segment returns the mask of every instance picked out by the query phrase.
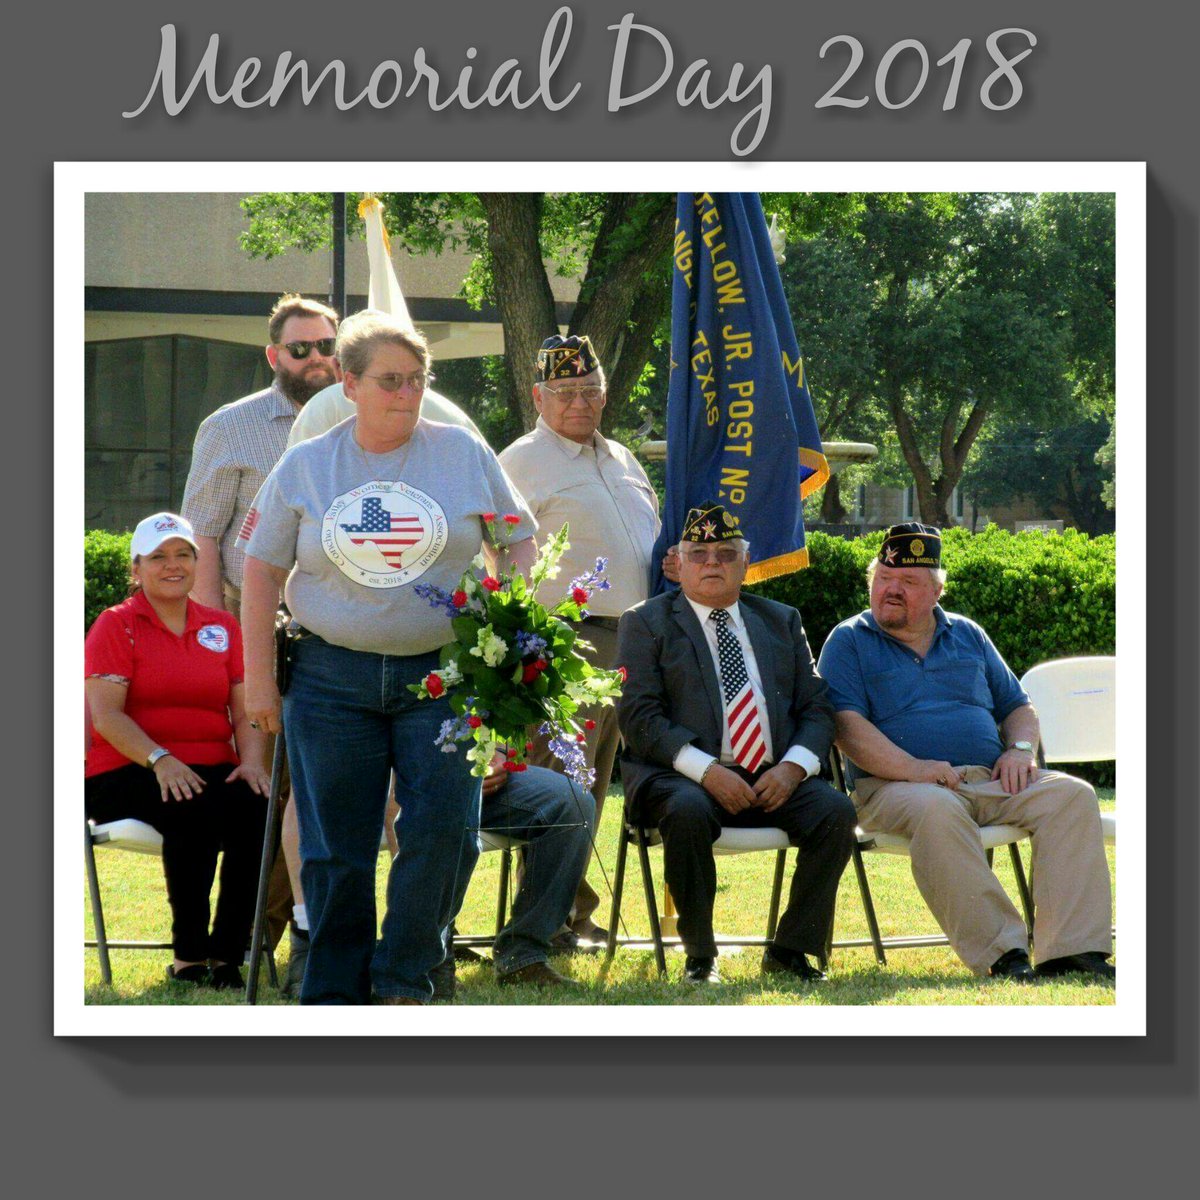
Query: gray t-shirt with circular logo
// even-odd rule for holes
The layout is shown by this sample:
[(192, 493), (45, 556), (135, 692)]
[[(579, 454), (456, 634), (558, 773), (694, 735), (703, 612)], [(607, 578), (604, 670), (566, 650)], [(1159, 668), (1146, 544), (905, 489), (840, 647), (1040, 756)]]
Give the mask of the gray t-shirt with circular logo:
[[(435, 649), (451, 640), (448, 615), (415, 593), (412, 585), (423, 582), (453, 592), (487, 535), (481, 515), (495, 512), (497, 529), (508, 530), (514, 543), (537, 533), (531, 512), (487, 445), (467, 430), (421, 419), (406, 445), (385, 454), (367, 454), (354, 439), (354, 419), (287, 451), (258, 492), (240, 536), (247, 554), (289, 572), (284, 597), (295, 620), (330, 643), (379, 654), (412, 655)], [(501, 518), (514, 513), (521, 521), (510, 529)]]

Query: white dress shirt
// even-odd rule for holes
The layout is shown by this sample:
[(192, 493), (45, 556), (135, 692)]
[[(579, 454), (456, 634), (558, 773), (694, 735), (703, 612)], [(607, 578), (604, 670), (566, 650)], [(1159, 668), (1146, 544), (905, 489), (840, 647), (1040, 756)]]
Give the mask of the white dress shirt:
[[(737, 602), (725, 609), (728, 614), (727, 627), (740, 644), (755, 701), (759, 709), (765, 748), (764, 763), (771, 764), (775, 759), (767, 705), (757, 661)], [(704, 773), (716, 759), (692, 744), (682, 746), (673, 761), (674, 769), (698, 784)], [(714, 669), (720, 681), (719, 657), (716, 624), (708, 618), (713, 609), (684, 596), (700, 622), (713, 662)], [(815, 754), (800, 745), (789, 748), (780, 761), (794, 763), (802, 768), (809, 777), (819, 774), (820, 763)], [(734, 763), (728, 724), (722, 712), (722, 743), (719, 761), (722, 766)]]

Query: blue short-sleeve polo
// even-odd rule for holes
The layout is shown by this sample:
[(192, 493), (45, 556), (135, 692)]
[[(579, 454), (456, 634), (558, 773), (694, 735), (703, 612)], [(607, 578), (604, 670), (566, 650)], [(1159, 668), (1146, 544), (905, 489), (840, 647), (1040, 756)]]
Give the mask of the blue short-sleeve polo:
[[(947, 761), (955, 765), (992, 766), (1004, 749), (996, 726), (1015, 709), (1031, 702), (981, 627), (967, 617), (945, 613), (939, 605), (933, 610), (938, 629), (924, 659), (882, 630), (869, 611), (841, 623), (830, 633), (820, 656), (819, 671), (828, 684), (835, 711), (851, 711), (863, 716), (891, 741), (914, 757)], [(864, 773), (851, 763), (851, 780)]]

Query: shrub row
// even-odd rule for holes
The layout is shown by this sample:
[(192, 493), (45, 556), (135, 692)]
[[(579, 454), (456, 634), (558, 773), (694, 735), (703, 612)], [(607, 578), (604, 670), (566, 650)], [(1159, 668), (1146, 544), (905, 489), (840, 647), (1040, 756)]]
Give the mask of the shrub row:
[[(1079, 532), (1010, 534), (991, 525), (979, 535), (952, 528), (943, 534), (943, 563), (949, 575), (942, 603), (947, 609), (970, 616), (983, 626), (1018, 677), (1038, 662), (1065, 656), (1115, 653), (1115, 539), (1111, 534), (1092, 538)], [(867, 607), (865, 570), (882, 542), (882, 531), (852, 541), (815, 532), (808, 536), (810, 567), (800, 572), (756, 585), (750, 590), (795, 606), (801, 613), (815, 655), (835, 624)], [(127, 594), (130, 535), (95, 531), (85, 533), (85, 629), (105, 607), (119, 602)]]

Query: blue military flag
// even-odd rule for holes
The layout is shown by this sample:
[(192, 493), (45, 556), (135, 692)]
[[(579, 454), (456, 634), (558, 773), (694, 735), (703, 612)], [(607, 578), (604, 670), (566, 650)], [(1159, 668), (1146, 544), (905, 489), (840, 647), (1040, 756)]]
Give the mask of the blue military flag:
[[(662, 528), (652, 560), (659, 565), (667, 547), (678, 544), (689, 508), (717, 500), (736, 518), (750, 543), (751, 563), (746, 579), (750, 583), (791, 572), (807, 565), (801, 500), (826, 482), (829, 475), (798, 348), (758, 193), (680, 193), (675, 227), (670, 377), (667, 410), (666, 498)], [(662, 591), (665, 583), (656, 567), (655, 591)]]

